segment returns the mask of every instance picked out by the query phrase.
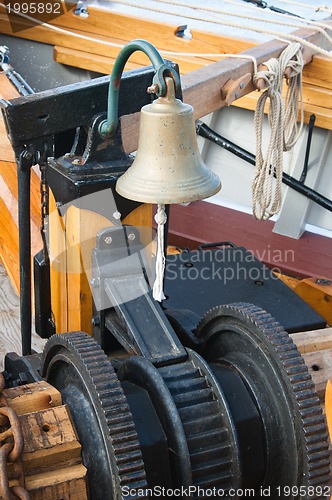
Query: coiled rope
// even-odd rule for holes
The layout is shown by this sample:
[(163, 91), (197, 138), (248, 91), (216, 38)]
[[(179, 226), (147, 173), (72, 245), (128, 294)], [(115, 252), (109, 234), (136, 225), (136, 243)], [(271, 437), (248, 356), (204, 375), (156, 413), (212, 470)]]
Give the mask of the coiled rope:
[[(303, 123), (302, 78), (303, 59), (300, 44), (295, 43), (288, 46), (281, 54), (279, 60), (274, 58), (265, 63), (267, 70), (259, 71), (254, 77), (254, 83), (257, 83), (259, 79), (263, 79), (268, 87), (261, 95), (257, 104), (254, 120), (256, 135), (256, 169), (252, 184), (253, 214), (256, 219), (267, 220), (280, 211), (282, 200), (283, 151), (287, 151), (291, 149), (297, 140), (302, 129)], [(268, 98), (269, 99), (268, 120), (270, 128), (270, 139), (264, 158), (262, 150), (262, 132), (264, 113), (264, 108)], [(291, 67), (291, 73), (287, 82), (288, 86), (285, 102), (283, 104), (282, 93), (283, 76), (287, 67)], [(301, 103), (301, 120), (299, 127), (297, 123), (299, 95)]]

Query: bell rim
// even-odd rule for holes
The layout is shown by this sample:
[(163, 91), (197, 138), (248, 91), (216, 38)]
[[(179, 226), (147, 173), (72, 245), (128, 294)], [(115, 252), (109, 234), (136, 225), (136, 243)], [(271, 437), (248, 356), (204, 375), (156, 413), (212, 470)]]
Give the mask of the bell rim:
[[(188, 184), (179, 182), (170, 184), (171, 183), (160, 184), (160, 189), (165, 189), (165, 195), (156, 196), (155, 191), (155, 184), (152, 180), (150, 183), (154, 189), (146, 188), (149, 183), (146, 179), (135, 179), (135, 190), (130, 190), (123, 188), (123, 182), (128, 183), (128, 178), (121, 181), (125, 174), (119, 178), (116, 184), (116, 190), (118, 194), (127, 199), (144, 203), (161, 204), (175, 204), (188, 203), (205, 199), (214, 195), (220, 191), (222, 187), (220, 178), (212, 172), (210, 172), (209, 178), (204, 181), (204, 176), (198, 176), (196, 182)], [(180, 197), (178, 193), (180, 189), (184, 190), (183, 196)], [(193, 193), (191, 195), (189, 189), (193, 189)]]

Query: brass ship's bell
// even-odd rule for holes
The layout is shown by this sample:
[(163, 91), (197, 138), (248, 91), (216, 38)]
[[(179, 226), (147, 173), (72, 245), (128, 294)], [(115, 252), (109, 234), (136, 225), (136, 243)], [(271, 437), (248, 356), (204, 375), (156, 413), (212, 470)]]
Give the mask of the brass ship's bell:
[(173, 78), (166, 77), (167, 92), (165, 97), (160, 97), (151, 104), (144, 106), (141, 111), (139, 139), (135, 161), (125, 174), (118, 179), (116, 189), (120, 195), (128, 199), (143, 202), (161, 204), (187, 203), (209, 197), (218, 192), (221, 187), (220, 179), (204, 163), (198, 150), (192, 106), (183, 103), (175, 97)]

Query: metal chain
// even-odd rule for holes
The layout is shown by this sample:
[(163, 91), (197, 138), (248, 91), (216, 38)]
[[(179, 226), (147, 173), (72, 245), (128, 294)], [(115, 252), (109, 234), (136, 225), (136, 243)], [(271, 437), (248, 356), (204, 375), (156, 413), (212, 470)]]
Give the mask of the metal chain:
[(43, 251), (44, 263), (48, 263), (48, 259), (49, 259), (48, 255), (46, 234), (47, 218), (49, 214), (49, 193), (47, 181), (46, 176), (46, 164), (40, 165), (41, 179), (40, 183), (41, 203), (41, 223), (40, 230), (42, 238), (43, 244)]
[[(7, 406), (0, 407), (0, 496), (1, 500), (16, 500), (16, 498), (23, 500), (32, 500), (25, 486), (25, 482), (22, 457), (24, 443), (22, 430), (18, 416), (15, 411)], [(0, 372), (0, 398), (5, 385), (5, 379)], [(11, 487), (9, 485), (9, 480), (15, 479), (18, 485)], [(8, 462), (12, 463), (8, 469)]]

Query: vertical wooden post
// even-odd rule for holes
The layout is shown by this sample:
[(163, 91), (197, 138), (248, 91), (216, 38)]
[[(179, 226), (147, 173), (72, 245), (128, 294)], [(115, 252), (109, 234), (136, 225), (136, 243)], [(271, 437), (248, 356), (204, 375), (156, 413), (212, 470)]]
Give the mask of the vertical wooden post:
[[(61, 218), (56, 207), (54, 197), (50, 193), (50, 218), (49, 222), (50, 238), (51, 291), (52, 309), (55, 319), (57, 333), (80, 330), (92, 335), (92, 298), (90, 285), (91, 273), (91, 251), (95, 246), (97, 232), (104, 227), (111, 226), (111, 222), (105, 217), (92, 211), (78, 208), (72, 205), (66, 211)], [(152, 205), (140, 205), (123, 220), (123, 224), (147, 228), (146, 232), (141, 230), (141, 241), (146, 246), (151, 243), (152, 235)]]

